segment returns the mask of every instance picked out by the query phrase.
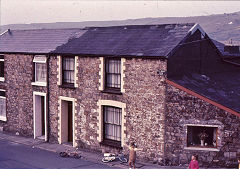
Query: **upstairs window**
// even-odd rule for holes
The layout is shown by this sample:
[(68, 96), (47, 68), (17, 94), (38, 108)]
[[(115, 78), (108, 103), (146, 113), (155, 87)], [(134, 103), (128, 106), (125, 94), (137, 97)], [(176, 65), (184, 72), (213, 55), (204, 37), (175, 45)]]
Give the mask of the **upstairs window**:
[(104, 133), (103, 135), (104, 141), (109, 143), (110, 144), (116, 144), (120, 146), (121, 144), (121, 129), (122, 113), (122, 109), (120, 108), (109, 106), (103, 106), (103, 111), (104, 111), (103, 115), (104, 115), (103, 127)]
[(121, 87), (121, 59), (106, 59), (105, 66), (105, 88), (108, 89), (120, 91)]
[(0, 90), (0, 120), (2, 121), (6, 121), (6, 102), (5, 91), (4, 90)]
[(217, 147), (217, 127), (213, 127), (199, 126), (187, 126), (187, 146), (190, 147), (196, 147), (209, 148), (213, 148)]
[(4, 55), (0, 55), (0, 81), (4, 81)]
[(35, 77), (34, 79), (36, 83), (46, 83), (47, 71), (46, 60), (46, 56), (42, 56), (38, 55), (40, 56), (35, 56), (33, 61), (34, 63), (35, 73)]
[(63, 57), (62, 60), (62, 81), (63, 85), (65, 84), (74, 86), (74, 81), (75, 83), (74, 76), (75, 76), (74, 71), (75, 65), (75, 61), (74, 57)]

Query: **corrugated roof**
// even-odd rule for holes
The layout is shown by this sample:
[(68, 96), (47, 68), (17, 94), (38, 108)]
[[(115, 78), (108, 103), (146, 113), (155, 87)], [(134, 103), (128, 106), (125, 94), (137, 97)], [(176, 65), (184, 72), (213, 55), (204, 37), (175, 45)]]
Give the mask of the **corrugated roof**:
[(10, 30), (10, 32), (6, 31), (3, 35), (0, 36), (0, 53), (6, 52), (13, 53), (11, 52), (18, 53), (48, 53), (55, 50), (57, 48), (56, 47), (68, 42), (69, 39), (74, 38), (80, 37), (82, 34), (86, 32), (86, 30), (76, 29), (37, 29), (35, 30)]
[(138, 25), (124, 26), (102, 27), (97, 27), (87, 28), (88, 31), (80, 37), (72, 39), (67, 43), (57, 48), (53, 53), (70, 54), (88, 54), (95, 55), (128, 56), (167, 56), (183, 39), (188, 34), (190, 29), (195, 25), (193, 24), (167, 24), (163, 25)]

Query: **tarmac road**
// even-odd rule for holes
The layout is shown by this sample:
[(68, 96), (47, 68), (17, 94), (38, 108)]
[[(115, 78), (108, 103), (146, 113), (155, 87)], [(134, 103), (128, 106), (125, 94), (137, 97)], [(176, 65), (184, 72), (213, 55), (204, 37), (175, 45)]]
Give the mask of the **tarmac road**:
[(56, 153), (44, 150), (37, 148), (32, 148), (28, 146), (8, 141), (9, 140), (1, 140), (0, 138), (0, 168), (74, 168), (95, 169), (102, 169), (100, 168), (109, 169), (118, 169), (115, 167), (110, 167), (106, 165), (87, 161), (82, 159), (66, 158), (59, 157), (57, 153)]

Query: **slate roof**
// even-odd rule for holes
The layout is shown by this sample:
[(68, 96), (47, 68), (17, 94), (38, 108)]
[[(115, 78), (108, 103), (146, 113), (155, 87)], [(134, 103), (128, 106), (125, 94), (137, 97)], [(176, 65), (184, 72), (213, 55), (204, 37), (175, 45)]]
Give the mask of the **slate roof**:
[(181, 77), (176, 77), (169, 79), (171, 80), (182, 86), (199, 94), (203, 96), (224, 106), (236, 111), (236, 112), (240, 113), (240, 106), (239, 102), (240, 94), (240, 70), (237, 72), (228, 72), (216, 74), (212, 74), (207, 76), (198, 74), (193, 74), (185, 75)]
[(78, 38), (72, 39), (67, 43), (59, 47), (51, 53), (74, 54), (82, 54), (114, 56), (155, 56), (166, 56), (188, 35), (189, 31), (195, 24), (166, 24), (164, 25), (138, 25), (124, 26), (102, 27), (97, 27), (87, 28), (88, 31)]
[(10, 53), (48, 53), (56, 49), (56, 47), (68, 42), (68, 40), (75, 37), (75, 38), (81, 36), (87, 30), (75, 29), (38, 29), (34, 30), (10, 30), (10, 33), (6, 31), (3, 35), (0, 36), (0, 53), (5, 53), (3, 52)]

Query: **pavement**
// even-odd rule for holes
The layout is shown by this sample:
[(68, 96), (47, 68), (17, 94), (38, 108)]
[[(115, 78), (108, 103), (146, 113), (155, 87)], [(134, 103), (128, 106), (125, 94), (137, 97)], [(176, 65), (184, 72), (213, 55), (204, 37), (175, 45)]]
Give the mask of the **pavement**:
[[(33, 148), (37, 148), (45, 150), (56, 153), (57, 157), (60, 151), (61, 152), (68, 150), (67, 149), (71, 151), (75, 151), (75, 148), (69, 145), (61, 144), (57, 144), (45, 142), (44, 140), (35, 139), (27, 137), (23, 137), (18, 135), (14, 135), (10, 133), (2, 132), (0, 132), (0, 139), (5, 140), (16, 143), (21, 144), (32, 147)], [(83, 149), (78, 149), (78, 153), (81, 155), (84, 160), (96, 163), (102, 164), (101, 159), (103, 158), (103, 154), (98, 152), (95, 152)], [(181, 166), (183, 167), (177, 166), (161, 166), (156, 164), (140, 162), (136, 162), (136, 168), (143, 169), (185, 169), (188, 167)], [(128, 163), (122, 163), (119, 161), (112, 161), (114, 162), (105, 163), (103, 164), (107, 164), (109, 167), (127, 169), (129, 168)]]

